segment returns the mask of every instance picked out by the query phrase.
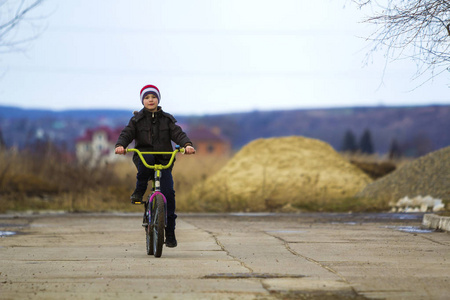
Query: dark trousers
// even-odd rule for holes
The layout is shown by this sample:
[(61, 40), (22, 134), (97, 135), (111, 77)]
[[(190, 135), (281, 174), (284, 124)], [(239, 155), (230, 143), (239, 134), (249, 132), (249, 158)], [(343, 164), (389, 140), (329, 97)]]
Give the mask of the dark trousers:
[[(176, 206), (175, 201), (175, 197), (174, 184), (171, 169), (166, 169), (161, 171), (161, 176), (160, 180), (161, 186), (161, 191), (166, 198), (167, 202), (167, 230), (174, 230), (176, 224), (175, 219), (178, 217), (175, 213)], [(147, 168), (140, 159), (136, 165), (138, 170), (137, 174), (136, 191), (140, 192), (144, 194), (147, 188), (149, 180), (154, 179), (154, 170)], [(155, 159), (154, 155), (148, 154), (143, 155), (146, 162), (150, 165), (155, 165)]]

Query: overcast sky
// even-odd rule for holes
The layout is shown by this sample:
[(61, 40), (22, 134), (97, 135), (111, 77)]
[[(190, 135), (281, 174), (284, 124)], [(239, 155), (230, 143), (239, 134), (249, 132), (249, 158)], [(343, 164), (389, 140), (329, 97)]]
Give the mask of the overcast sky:
[[(360, 11), (348, 0), (171, 0), (164, 1), (137, 0), (48, 0), (34, 10), (32, 22), (41, 35), (29, 44), (24, 52), (0, 53), (0, 105), (47, 109), (100, 108), (137, 110), (142, 107), (139, 97), (140, 89), (147, 84), (155, 84), (161, 91), (163, 109), (173, 114), (210, 114), (262, 110), (346, 106), (450, 104), (450, 71), (420, 86), (425, 78), (413, 81), (416, 66), (413, 61), (404, 60), (385, 65), (384, 52), (378, 54), (365, 65), (364, 60), (369, 44), (363, 37), (368, 36), (374, 28), (360, 22), (369, 11)], [(33, 35), (32, 27), (25, 23), (19, 27), (18, 37)]]

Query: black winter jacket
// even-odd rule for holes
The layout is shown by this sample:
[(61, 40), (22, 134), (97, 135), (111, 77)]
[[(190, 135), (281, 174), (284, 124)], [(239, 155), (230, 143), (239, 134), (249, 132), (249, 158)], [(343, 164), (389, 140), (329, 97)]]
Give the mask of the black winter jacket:
[[(171, 140), (180, 146), (184, 147), (188, 145), (192, 145), (192, 143), (186, 134), (176, 123), (176, 119), (171, 115), (165, 112), (158, 106), (158, 111), (153, 113), (144, 109), (136, 113), (130, 120), (127, 126), (122, 131), (117, 141), (116, 146), (123, 146), (125, 149), (135, 139), (135, 148), (141, 151), (170, 152), (173, 151)], [(157, 163), (163, 164), (167, 164), (170, 159), (171, 155), (160, 155), (156, 157)], [(136, 164), (139, 158), (135, 152), (133, 159), (134, 163)]]

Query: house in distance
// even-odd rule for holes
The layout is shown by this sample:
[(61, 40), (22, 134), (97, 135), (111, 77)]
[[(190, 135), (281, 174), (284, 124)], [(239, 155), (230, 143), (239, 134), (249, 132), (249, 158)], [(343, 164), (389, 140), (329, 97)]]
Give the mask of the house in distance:
[(76, 141), (76, 156), (79, 163), (85, 164), (90, 166), (103, 165), (103, 164), (115, 162), (123, 158), (121, 155), (115, 155), (114, 150), (117, 139), (122, 129), (112, 129), (106, 126), (100, 126), (100, 127), (89, 129), (80, 137)]
[(206, 155), (223, 156), (227, 156), (231, 154), (231, 145), (230, 141), (221, 134), (219, 128), (215, 128), (209, 129), (205, 127), (200, 127), (189, 130), (187, 133), (189, 137), (193, 143), (198, 155)]
[[(76, 156), (79, 163), (85, 164), (91, 167), (108, 163), (113, 163), (125, 158), (121, 155), (115, 155), (114, 150), (116, 141), (121, 132), (121, 128), (117, 129), (113, 129), (106, 126), (102, 126), (89, 129), (80, 137), (76, 141)], [(218, 128), (209, 129), (205, 127), (200, 127), (188, 131), (188, 136), (194, 144), (198, 155), (228, 156), (231, 152), (231, 144), (229, 140), (221, 135)]]

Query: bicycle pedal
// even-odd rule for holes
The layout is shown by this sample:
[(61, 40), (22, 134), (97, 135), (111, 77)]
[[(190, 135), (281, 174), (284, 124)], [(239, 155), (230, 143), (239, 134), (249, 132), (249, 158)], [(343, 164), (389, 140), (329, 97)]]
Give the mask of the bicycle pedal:
[(143, 222), (142, 227), (147, 227), (148, 225), (148, 223), (144, 223)]
[(143, 202), (132, 202), (132, 204), (136, 205), (140, 205), (145, 203)]

